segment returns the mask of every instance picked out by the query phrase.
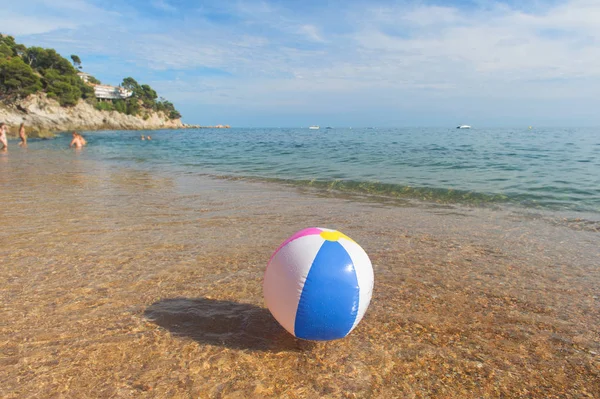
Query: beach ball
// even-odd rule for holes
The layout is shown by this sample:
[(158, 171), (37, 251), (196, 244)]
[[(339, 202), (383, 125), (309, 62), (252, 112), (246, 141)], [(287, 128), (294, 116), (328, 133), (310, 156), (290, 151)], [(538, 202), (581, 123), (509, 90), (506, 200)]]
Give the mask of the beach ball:
[(264, 275), (263, 290), (266, 304), (275, 319), (289, 332), (296, 337), (307, 340), (325, 341), (343, 338), (355, 328), (365, 314), (371, 298), (374, 280), (372, 265), (366, 252), (353, 240), (339, 231), (322, 228), (307, 228), (296, 233), (286, 240), (272, 255)]

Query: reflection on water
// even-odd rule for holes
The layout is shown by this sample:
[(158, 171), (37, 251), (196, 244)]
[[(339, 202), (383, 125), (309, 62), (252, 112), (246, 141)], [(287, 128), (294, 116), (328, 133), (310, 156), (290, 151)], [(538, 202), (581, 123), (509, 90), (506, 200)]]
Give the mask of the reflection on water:
[[(1, 157), (0, 201), (3, 205), (0, 235), (0, 319), (9, 323), (0, 324), (0, 397), (301, 397), (389, 397), (595, 397), (600, 391), (600, 346), (599, 235), (594, 229), (568, 226), (542, 214), (502, 209), (397, 206), (393, 201), (371, 202), (334, 192), (320, 193), (261, 182), (215, 180), (203, 176), (120, 167), (88, 158), (86, 153), (32, 150), (27, 153), (15, 151)], [(351, 236), (364, 247), (374, 264), (375, 286), (372, 302), (363, 321), (346, 339), (325, 343), (299, 342), (279, 327), (263, 305), (261, 279), (270, 254), (287, 236), (309, 225), (336, 228)]]

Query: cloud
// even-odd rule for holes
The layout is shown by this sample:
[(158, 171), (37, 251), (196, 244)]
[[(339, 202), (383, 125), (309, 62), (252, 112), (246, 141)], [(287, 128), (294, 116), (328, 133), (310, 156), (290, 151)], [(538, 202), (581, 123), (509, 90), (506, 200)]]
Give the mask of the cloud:
[[(32, 43), (103, 56), (111, 59), (110, 69), (122, 69), (152, 81), (165, 97), (183, 101), (209, 102), (240, 107), (250, 102), (254, 108), (285, 107), (311, 109), (332, 107), (336, 101), (372, 107), (407, 103), (406, 96), (416, 103), (451, 101), (489, 103), (495, 98), (511, 98), (519, 101), (593, 98), (600, 87), (600, 1), (572, 0), (555, 3), (533, 3), (519, 8), (502, 3), (486, 3), (482, 6), (446, 3), (442, 6), (412, 3), (347, 2), (344, 6), (240, 1), (234, 2), (203, 2), (200, 8), (185, 8), (179, 4), (181, 16), (174, 17), (176, 9), (168, 0), (152, 0), (153, 14), (142, 2), (123, 5), (116, 9), (104, 9), (90, 0), (33, 0), (33, 6), (7, 5), (2, 29), (22, 37)], [(86, 65), (99, 68), (95, 73), (102, 75), (102, 63)]]
[[(599, 77), (600, 71), (600, 49), (597, 45), (599, 29), (596, 25), (585, 23), (591, 20), (590, 15), (599, 15), (600, 3), (595, 5), (582, 1), (573, 1), (566, 5), (558, 6), (542, 14), (528, 14), (502, 6), (486, 10), (460, 11), (454, 8), (420, 7), (416, 9), (394, 8), (372, 14), (368, 24), (363, 24), (353, 36), (363, 60), (372, 58), (381, 64), (396, 66), (385, 69), (385, 73), (408, 76), (412, 79), (430, 80), (441, 79), (447, 82), (511, 82), (528, 81), (534, 78)], [(408, 34), (387, 33), (387, 27), (395, 21), (402, 21), (401, 25)], [(543, 32), (557, 27), (569, 33), (559, 37), (547, 37)]]
[(80, 25), (75, 21), (70, 20), (66, 18), (46, 17), (33, 15), (29, 16), (14, 13), (10, 11), (3, 11), (2, 16), (2, 21), (1, 26), (2, 32), (17, 36), (23, 36), (43, 33), (63, 29), (74, 29)]
[(151, 0), (151, 5), (155, 8), (160, 10), (169, 12), (173, 12), (177, 11), (177, 8), (169, 3), (167, 0)]
[(87, 26), (102, 24), (120, 16), (118, 12), (101, 8), (92, 3), (81, 0), (32, 0), (25, 2), (18, 2), (1, 0), (2, 12), (0, 28), (4, 32), (17, 36), (23, 36), (53, 32), (60, 30), (75, 30)]
[(299, 28), (299, 32), (304, 35), (309, 40), (316, 42), (325, 42), (325, 40), (320, 36), (318, 28), (313, 25), (307, 24), (308, 25), (303, 25)]

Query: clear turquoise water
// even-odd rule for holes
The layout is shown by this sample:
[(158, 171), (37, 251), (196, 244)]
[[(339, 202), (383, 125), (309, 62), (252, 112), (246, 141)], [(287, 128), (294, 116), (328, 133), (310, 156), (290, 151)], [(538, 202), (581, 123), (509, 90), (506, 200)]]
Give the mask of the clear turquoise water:
[[(179, 174), (197, 173), (224, 177), (231, 176), (253, 178), (352, 192), (441, 203), (488, 204), (505, 204), (554, 210), (600, 213), (600, 129), (557, 129), (553, 128), (515, 129), (473, 129), (469, 130), (416, 128), (388, 129), (359, 129), (337, 128), (314, 131), (307, 129), (232, 129), (171, 130), (138, 132), (97, 132), (85, 134), (90, 145), (84, 151), (84, 156), (100, 161)], [(67, 149), (70, 136), (64, 135), (55, 140), (34, 142), (32, 148), (62, 149), (66, 156), (75, 156)], [(152, 136), (153, 141), (140, 141), (141, 133)]]

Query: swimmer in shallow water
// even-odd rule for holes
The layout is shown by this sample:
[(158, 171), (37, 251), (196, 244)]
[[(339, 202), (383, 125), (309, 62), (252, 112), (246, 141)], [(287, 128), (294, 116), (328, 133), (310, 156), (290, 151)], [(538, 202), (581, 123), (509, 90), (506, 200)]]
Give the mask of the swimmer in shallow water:
[(0, 149), (1, 150), (6, 151), (8, 148), (8, 144), (6, 134), (6, 126), (4, 123), (0, 123), (0, 144), (2, 144), (2, 146)]
[(24, 123), (21, 123), (19, 130), (19, 137), (21, 140), (21, 141), (18, 146), (27, 147), (27, 136), (25, 130)]
[(69, 146), (70, 147), (74, 147), (78, 149), (83, 148), (87, 143), (87, 141), (81, 135), (76, 132), (72, 133), (73, 138)]

